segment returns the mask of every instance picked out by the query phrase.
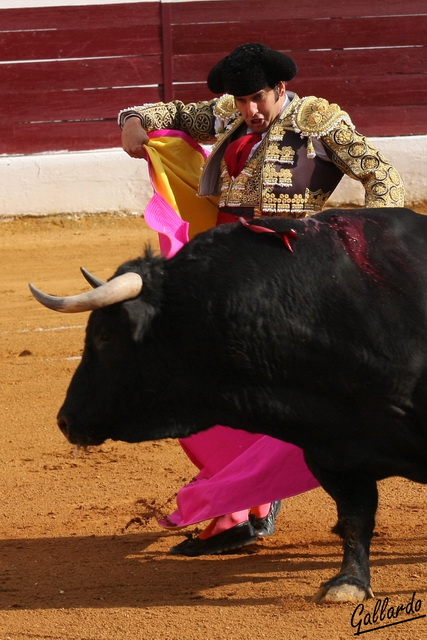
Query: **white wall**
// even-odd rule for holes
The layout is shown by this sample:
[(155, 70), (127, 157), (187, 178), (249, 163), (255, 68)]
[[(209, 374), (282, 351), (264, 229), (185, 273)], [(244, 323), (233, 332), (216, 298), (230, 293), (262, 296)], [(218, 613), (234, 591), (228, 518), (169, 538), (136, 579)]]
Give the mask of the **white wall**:
[(132, 159), (121, 149), (109, 149), (105, 150), (41, 154), (26, 156), (0, 156), (0, 182), (2, 186), (0, 204), (0, 216), (12, 217), (24, 215), (42, 215), (114, 212), (133, 213), (142, 213), (152, 193), (145, 161)]
[[(132, 159), (120, 148), (88, 152), (38, 154), (27, 156), (0, 156), (0, 181), (1, 187), (0, 216), (4, 218), (28, 215), (34, 216), (43, 215), (113, 212), (142, 214), (152, 192), (145, 161)], [(393, 138), (371, 138), (372, 142), (394, 165), (404, 178), (407, 194), (407, 205), (416, 208), (417, 203), (427, 202), (427, 136), (409, 136)], [(363, 205), (363, 190), (360, 184), (345, 176), (329, 203), (335, 206), (350, 204)]]

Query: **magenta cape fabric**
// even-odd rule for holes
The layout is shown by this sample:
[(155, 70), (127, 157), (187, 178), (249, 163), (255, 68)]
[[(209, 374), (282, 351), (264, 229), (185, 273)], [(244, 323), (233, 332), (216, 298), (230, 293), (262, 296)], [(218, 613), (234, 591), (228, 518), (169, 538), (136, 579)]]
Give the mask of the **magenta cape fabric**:
[[(164, 527), (183, 527), (222, 515), (293, 496), (320, 486), (305, 464), (302, 450), (291, 444), (266, 436), (233, 429), (223, 426), (216, 426), (180, 441), (182, 447), (190, 459), (200, 470), (194, 480), (180, 489), (177, 495), (177, 511), (158, 522)], [(145, 219), (148, 225), (159, 233), (160, 245), (162, 253), (169, 258), (188, 241), (189, 224), (185, 222), (160, 193), (155, 192), (145, 211)], [(152, 141), (158, 136), (182, 139), (182, 159), (189, 153), (199, 153), (204, 157), (206, 152), (190, 138), (181, 132), (171, 131), (163, 131), (150, 134)], [(149, 160), (149, 172), (154, 190), (153, 164)]]

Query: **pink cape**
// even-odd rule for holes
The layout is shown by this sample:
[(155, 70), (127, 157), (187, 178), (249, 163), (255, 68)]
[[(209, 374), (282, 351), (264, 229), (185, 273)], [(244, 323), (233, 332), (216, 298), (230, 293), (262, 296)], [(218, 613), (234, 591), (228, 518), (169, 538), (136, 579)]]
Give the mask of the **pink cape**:
[[(315, 488), (320, 485), (306, 466), (302, 450), (294, 445), (260, 434), (255, 434), (219, 425), (179, 441), (190, 459), (200, 470), (193, 481), (181, 488), (177, 495), (177, 510), (159, 522), (163, 527), (181, 527), (289, 497)], [(145, 220), (150, 227), (159, 233), (161, 252), (168, 257), (173, 256), (188, 240), (192, 222), (188, 214), (201, 211), (202, 217), (204, 207), (208, 206), (210, 219), (205, 228), (212, 226), (212, 204), (198, 197), (196, 193), (200, 170), (207, 153), (184, 132), (165, 130), (151, 133), (147, 149), (149, 172), (154, 194), (145, 211)], [(183, 159), (191, 158), (191, 170), (186, 173), (182, 171)], [(173, 191), (170, 183), (173, 179)]]

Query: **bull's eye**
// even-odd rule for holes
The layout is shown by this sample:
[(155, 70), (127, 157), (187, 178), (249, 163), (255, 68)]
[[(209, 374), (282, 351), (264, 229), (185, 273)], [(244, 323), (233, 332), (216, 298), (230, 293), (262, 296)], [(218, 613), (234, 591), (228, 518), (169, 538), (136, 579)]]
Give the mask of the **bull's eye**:
[(97, 337), (97, 346), (100, 348), (109, 343), (111, 338), (111, 334), (107, 331), (101, 331)]

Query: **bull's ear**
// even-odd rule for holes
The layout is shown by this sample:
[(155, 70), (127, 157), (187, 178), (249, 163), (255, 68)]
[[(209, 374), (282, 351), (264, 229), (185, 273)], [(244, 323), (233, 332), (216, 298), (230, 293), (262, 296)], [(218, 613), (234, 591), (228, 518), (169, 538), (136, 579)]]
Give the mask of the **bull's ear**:
[(134, 341), (137, 342), (141, 341), (153, 318), (156, 312), (154, 306), (147, 302), (139, 298), (127, 301), (122, 304), (122, 313), (124, 313), (130, 328), (131, 334)]

